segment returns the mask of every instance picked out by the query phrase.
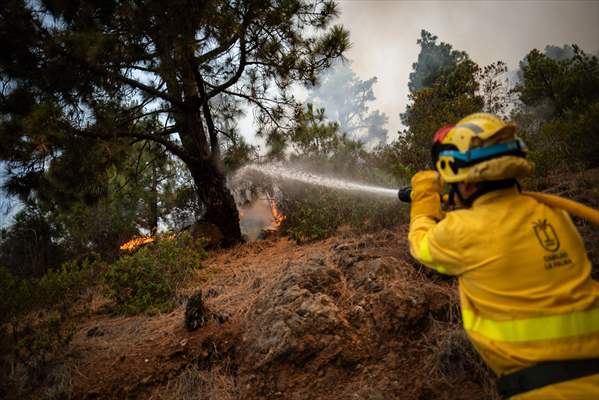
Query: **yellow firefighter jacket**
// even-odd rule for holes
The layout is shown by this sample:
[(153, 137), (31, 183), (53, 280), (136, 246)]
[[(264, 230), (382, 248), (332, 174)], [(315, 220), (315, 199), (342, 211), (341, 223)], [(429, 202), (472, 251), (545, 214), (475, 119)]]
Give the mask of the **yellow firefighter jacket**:
[[(498, 374), (510, 373), (542, 361), (599, 357), (599, 283), (590, 278), (591, 266), (580, 235), (566, 212), (548, 207), (527, 196), (520, 194), (516, 188), (508, 188), (485, 194), (475, 200), (471, 208), (449, 212), (445, 215), (439, 212), (439, 195), (417, 194), (413, 200), (409, 238), (411, 254), (424, 264), (442, 273), (458, 276), (463, 323), (470, 340), (488, 365)], [(573, 393), (596, 393), (599, 400), (599, 375), (592, 376), (548, 386), (513, 398), (565, 398)]]

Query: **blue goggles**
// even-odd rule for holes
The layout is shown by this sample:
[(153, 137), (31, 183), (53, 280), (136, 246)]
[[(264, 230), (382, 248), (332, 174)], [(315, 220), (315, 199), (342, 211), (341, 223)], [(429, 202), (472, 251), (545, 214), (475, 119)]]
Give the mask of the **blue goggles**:
[(439, 153), (439, 157), (452, 157), (456, 160), (460, 160), (462, 165), (469, 165), (480, 162), (503, 155), (510, 155), (525, 156), (527, 148), (524, 142), (519, 138), (515, 140), (486, 147), (476, 148), (463, 153), (456, 150), (444, 150)]

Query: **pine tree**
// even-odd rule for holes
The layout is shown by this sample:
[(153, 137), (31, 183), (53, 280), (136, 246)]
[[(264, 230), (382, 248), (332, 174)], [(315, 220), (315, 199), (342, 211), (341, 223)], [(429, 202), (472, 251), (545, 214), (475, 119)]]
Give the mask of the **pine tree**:
[(40, 187), (42, 173), (69, 154), (79, 155), (82, 166), (96, 167), (99, 172), (111, 163), (93, 163), (87, 159), (90, 149), (108, 142), (129, 145), (137, 141), (152, 141), (184, 162), (194, 180), (198, 198), (205, 209), (204, 220), (218, 226), (230, 244), (241, 240), (237, 210), (222, 171), (222, 153), (228, 139), (227, 121), (239, 111), (239, 100), (257, 107), (261, 129), (275, 134), (296, 103), (288, 91), (294, 82), (315, 83), (318, 75), (348, 48), (348, 34), (341, 26), (328, 27), (337, 12), (334, 2), (329, 0), (208, 0), (204, 1), (176, 0), (166, 2), (158, 0), (29, 1), (7, 0), (0, 12), (0, 158), (7, 160), (22, 190)]
[(466, 52), (454, 50), (450, 44), (437, 42), (438, 38), (430, 33), (423, 30), (417, 43), (422, 47), (417, 62), (413, 64), (413, 71), (410, 75), (409, 87), (410, 91), (409, 98), (410, 102), (401, 117), (403, 123), (408, 129), (401, 133), (395, 145), (401, 165), (408, 166), (410, 175), (420, 169), (430, 168), (430, 150), (434, 133), (443, 125), (455, 123), (465, 116), (483, 109), (483, 99), (480, 95), (478, 77), (480, 69), (476, 63), (471, 60)]

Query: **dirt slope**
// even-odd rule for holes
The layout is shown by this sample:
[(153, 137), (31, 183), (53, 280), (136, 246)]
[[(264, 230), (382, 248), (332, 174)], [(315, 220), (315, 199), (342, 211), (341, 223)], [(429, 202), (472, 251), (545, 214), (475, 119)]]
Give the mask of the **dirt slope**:
[[(156, 316), (116, 317), (92, 311), (78, 326), (60, 367), (75, 398), (232, 399), (493, 399), (492, 380), (466, 341), (460, 328), (454, 282), (423, 270), (412, 262), (407, 252), (404, 229), (399, 233), (386, 231), (373, 235), (355, 236), (348, 232), (320, 242), (298, 245), (286, 239), (270, 239), (212, 253), (193, 285), (201, 289), (205, 303), (213, 316), (208, 324), (192, 333), (184, 329), (184, 305), (171, 313)], [(39, 397), (47, 396), (49, 388), (40, 388)]]

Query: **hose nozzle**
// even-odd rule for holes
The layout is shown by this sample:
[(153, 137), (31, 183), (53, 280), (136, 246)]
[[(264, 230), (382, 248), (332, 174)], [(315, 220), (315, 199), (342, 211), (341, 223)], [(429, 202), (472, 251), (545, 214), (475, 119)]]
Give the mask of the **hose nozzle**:
[[(411, 203), (412, 200), (411, 195), (412, 191), (412, 187), (410, 186), (406, 186), (401, 188), (398, 190), (398, 197), (400, 201), (407, 203)], [(451, 199), (449, 195), (447, 194), (440, 194), (441, 200), (441, 202), (451, 204), (453, 204)]]
[(410, 203), (411, 201), (411, 194), (412, 190), (411, 186), (407, 186), (400, 188), (398, 191), (398, 196), (399, 200), (403, 202)]

